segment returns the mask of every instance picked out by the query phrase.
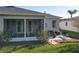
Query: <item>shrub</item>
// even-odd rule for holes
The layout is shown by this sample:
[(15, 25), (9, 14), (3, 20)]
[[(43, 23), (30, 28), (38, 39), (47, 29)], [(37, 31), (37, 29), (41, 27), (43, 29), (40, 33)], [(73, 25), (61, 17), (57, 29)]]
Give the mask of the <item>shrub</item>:
[(10, 32), (1, 32), (0, 35), (0, 41), (6, 42), (10, 40), (11, 40), (12, 33)]
[(50, 35), (48, 31), (46, 30), (47, 31), (42, 30), (40, 31), (38, 31), (36, 36), (37, 38), (38, 39), (42, 41), (43, 42), (47, 42), (47, 41), (50, 37)]
[(11, 40), (12, 33), (10, 32), (0, 32), (0, 46), (4, 45), (3, 44), (3, 42), (8, 43), (9, 41), (10, 40)]

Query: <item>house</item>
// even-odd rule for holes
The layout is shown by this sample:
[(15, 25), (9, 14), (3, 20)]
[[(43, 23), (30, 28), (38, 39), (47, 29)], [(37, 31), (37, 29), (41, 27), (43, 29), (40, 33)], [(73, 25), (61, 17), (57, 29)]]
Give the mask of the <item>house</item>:
[(58, 23), (61, 17), (56, 16), (49, 14), (39, 12), (26, 9), (18, 8), (20, 7), (10, 6), (3, 6), (5, 7), (0, 7), (0, 32), (12, 32), (16, 34), (14, 35), (13, 36), (11, 41), (24, 41), (37, 40), (36, 36), (36, 32), (43, 29), (44, 30), (48, 30), (49, 31), (54, 30), (58, 30), (59, 28)]
[[(79, 26), (78, 28), (79, 24), (78, 26), (79, 20), (79, 16), (72, 18), (61, 19), (59, 23), (59, 25), (60, 29), (72, 31), (77, 32), (79, 32)], [(77, 24), (77, 22), (78, 22), (78, 23)]]

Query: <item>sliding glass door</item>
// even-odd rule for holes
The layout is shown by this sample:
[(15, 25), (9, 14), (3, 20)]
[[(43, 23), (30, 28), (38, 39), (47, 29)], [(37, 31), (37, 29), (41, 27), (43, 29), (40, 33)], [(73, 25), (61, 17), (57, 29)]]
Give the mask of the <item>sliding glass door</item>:
[(16, 33), (18, 37), (24, 37), (24, 20), (16, 20)]
[(16, 32), (21, 33), (25, 32), (24, 31), (24, 24), (23, 20), (17, 20), (16, 23)]

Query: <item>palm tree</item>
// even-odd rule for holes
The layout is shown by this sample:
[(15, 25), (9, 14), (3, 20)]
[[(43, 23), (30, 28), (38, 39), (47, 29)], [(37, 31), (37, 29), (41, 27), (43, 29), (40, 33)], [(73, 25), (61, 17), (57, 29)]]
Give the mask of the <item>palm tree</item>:
[(76, 13), (77, 12), (78, 12), (75, 8), (73, 11), (71, 10), (66, 11), (71, 15), (71, 17), (72, 19), (72, 15)]

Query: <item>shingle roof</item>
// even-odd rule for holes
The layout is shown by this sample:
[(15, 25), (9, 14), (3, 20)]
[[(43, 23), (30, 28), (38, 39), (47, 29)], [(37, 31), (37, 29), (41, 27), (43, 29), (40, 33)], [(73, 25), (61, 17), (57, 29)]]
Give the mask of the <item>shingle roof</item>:
[(4, 7), (0, 7), (0, 13), (6, 13), (4, 14), (11, 13), (23, 13), (26, 14), (24, 13), (31, 14), (44, 14), (36, 11), (34, 11), (30, 10), (17, 7), (11, 6), (6, 6)]
[[(26, 15), (28, 14), (33, 15), (31, 14), (35, 15), (46, 15), (44, 14), (45, 13), (34, 11), (30, 10), (17, 7), (13, 6), (3, 6), (5, 7), (0, 7), (0, 14), (2, 15), (3, 14), (7, 14), (5, 15), (9, 14), (18, 15), (16, 14), (21, 15)], [(55, 16), (50, 14), (46, 14), (47, 15), (46, 16), (50, 17), (48, 16), (52, 17), (54, 17), (61, 18), (59, 16)]]

